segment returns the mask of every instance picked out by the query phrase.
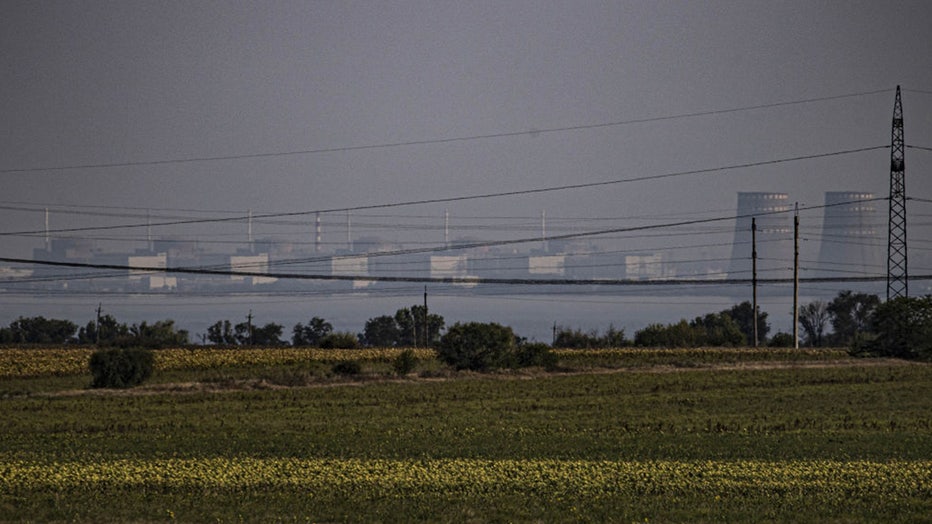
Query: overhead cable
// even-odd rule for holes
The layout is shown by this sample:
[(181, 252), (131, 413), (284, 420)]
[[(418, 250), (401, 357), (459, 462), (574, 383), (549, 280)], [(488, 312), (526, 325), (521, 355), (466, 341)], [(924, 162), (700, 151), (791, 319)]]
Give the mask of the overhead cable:
[[(753, 280), (749, 278), (699, 279), (666, 279), (648, 280), (626, 279), (569, 279), (496, 278), (482, 277), (438, 277), (343, 275), (305, 274), (247, 271), (237, 271), (195, 268), (170, 267), (157, 269), (111, 264), (99, 264), (72, 262), (38, 261), (24, 259), (0, 257), (1, 262), (68, 267), (132, 271), (137, 270), (170, 273), (271, 278), (301, 280), (393, 282), (478, 285), (483, 284), (513, 285), (580, 286), (631, 286), (732, 285), (744, 285), (751, 284)], [(867, 276), (865, 277), (809, 277), (799, 278), (799, 282), (829, 283), (834, 282), (881, 282), (886, 280), (886, 276)], [(793, 282), (794, 278), (759, 278), (755, 280), (761, 284), (784, 284)], [(932, 274), (909, 276), (910, 280), (917, 281), (932, 280)]]
[(160, 222), (57, 229), (51, 230), (37, 230), (14, 232), (0, 232), (0, 236), (23, 236), (50, 233), (61, 233), (104, 230), (213, 223), (238, 222), (251, 219), (258, 219), (313, 215), (317, 213), (332, 213), (452, 202), (544, 193), (664, 179), (669, 178), (717, 173), (733, 170), (844, 155), (884, 149), (889, 149), (888, 144), (833, 152), (800, 156), (692, 170), (674, 172), (598, 182), (565, 185), (523, 190), (408, 201), (293, 212), (244, 215), (234, 217), (197, 219)]
[(289, 151), (169, 159), (75, 165), (1, 169), (0, 173), (4, 174), (45, 172), (58, 172), (82, 169), (99, 169), (164, 165), (252, 159), (348, 152), (443, 144), (523, 136), (535, 136), (543, 134), (579, 131), (697, 117), (709, 116), (819, 102), (870, 95), (889, 92), (889, 89), (869, 91), (740, 107), (625, 120), (609, 122), (485, 134), (361, 145)]

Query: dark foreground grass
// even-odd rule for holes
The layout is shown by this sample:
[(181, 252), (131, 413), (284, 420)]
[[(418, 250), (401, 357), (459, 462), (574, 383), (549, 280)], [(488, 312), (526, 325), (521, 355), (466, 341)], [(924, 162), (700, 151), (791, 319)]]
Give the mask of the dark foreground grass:
[(932, 511), (932, 366), (866, 363), (862, 366), (741, 370), (686, 369), (660, 372), (646, 365), (643, 371), (572, 375), (463, 376), (453, 379), (366, 383), (252, 391), (139, 394), (54, 393), (52, 379), (70, 387), (74, 377), (40, 378), (42, 394), (29, 393), (29, 381), (15, 384), (24, 393), (0, 399), (5, 424), (0, 425), (0, 521), (14, 521), (288, 520), (333, 521), (805, 521), (923, 521)]

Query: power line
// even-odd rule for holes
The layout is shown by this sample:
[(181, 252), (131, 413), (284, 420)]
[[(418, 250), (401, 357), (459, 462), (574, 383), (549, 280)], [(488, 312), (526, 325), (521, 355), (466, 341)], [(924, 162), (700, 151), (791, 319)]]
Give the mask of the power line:
[[(791, 213), (791, 209), (744, 215), (706, 218), (658, 224), (654, 224), (597, 230), (578, 233), (571, 233), (550, 236), (547, 240), (552, 241), (573, 239), (608, 235), (606, 234), (636, 232), (655, 229), (678, 227), (747, 218), (754, 216), (764, 216)], [(404, 255), (499, 246), (538, 242), (540, 238), (535, 236), (527, 238), (467, 243), (450, 246), (442, 246), (345, 255), (341, 258), (379, 257)], [(800, 211), (848, 205), (854, 203), (887, 200), (885, 198), (868, 199), (842, 202), (813, 206), (800, 207)], [(269, 265), (283, 265), (319, 261), (319, 257), (284, 261), (270, 262)]]
[[(541, 279), (519, 278), (382, 276), (357, 276), (240, 271), (221, 270), (198, 268), (163, 268), (157, 269), (111, 264), (97, 264), (73, 262), (35, 261), (23, 259), (0, 257), (0, 261), (11, 263), (28, 263), (53, 266), (133, 271), (138, 270), (155, 272), (229, 276), (244, 276), (302, 280), (349, 281), (424, 283), (451, 284), (477, 284), (569, 286), (651, 286), (710, 285), (747, 285), (753, 281), (748, 278), (736, 279), (732, 278), (716, 279), (672, 279), (650, 280), (620, 279)], [(834, 282), (881, 282), (886, 280), (886, 276), (868, 276), (866, 277), (818, 277), (800, 278), (799, 282), (829, 283)], [(758, 278), (756, 282), (764, 284), (785, 284), (794, 282), (792, 278)], [(911, 276), (910, 280), (921, 281), (932, 280), (932, 274)]]
[[(674, 172), (607, 181), (587, 183), (472, 195), (357, 206), (294, 212), (258, 214), (252, 215), (252, 220), (293, 216), (304, 216), (320, 213), (333, 213), (441, 203), (533, 194), (598, 187), (628, 183), (648, 181), (685, 176), (718, 173), (726, 171), (844, 155), (890, 148), (883, 145), (816, 154), (708, 168)], [(64, 233), (90, 231), (212, 223), (239, 222), (251, 218), (246, 215), (233, 217), (182, 220), (152, 223), (146, 223), (57, 229), (48, 231), (40, 230), (13, 232), (0, 232), (0, 236), (25, 236), (49, 233)]]
[[(153, 272), (182, 273), (231, 276), (261, 276), (277, 278), (293, 278), (319, 280), (368, 280), (384, 278), (394, 278), (401, 282), (442, 282), (461, 283), (467, 281), (427, 280), (406, 280), (407, 277), (385, 277), (316, 275), (312, 276), (288, 273), (282, 274), (245, 271), (248, 267), (293, 265), (314, 263), (334, 259), (370, 258), (418, 254), (538, 242), (538, 237), (469, 243), (451, 246), (440, 246), (343, 255), (337, 256), (312, 257), (245, 264), (237, 267), (237, 271), (218, 269), (227, 265), (195, 268), (164, 268), (136, 267), (125, 265), (71, 263), (12, 258), (0, 258), (0, 261), (16, 263), (103, 269), (130, 270)], [(614, 233), (632, 232), (747, 218), (752, 215), (740, 215), (737, 216), (718, 217), (668, 223), (607, 229), (578, 233), (555, 235), (549, 238), (551, 241), (604, 235)], [(799, 208), (803, 210), (824, 208), (847, 205), (858, 202), (866, 202), (884, 200), (886, 198), (874, 198)], [(789, 213), (790, 209), (760, 213), (754, 213), (754, 217)]]
[(928, 151), (932, 151), (932, 148), (928, 147), (919, 146), (911, 145), (906, 145), (906, 148), (910, 149), (914, 149)]
[(597, 129), (688, 118), (719, 115), (754, 110), (766, 109), (885, 93), (890, 89), (879, 90), (764, 104), (724, 109), (695, 112), (610, 122), (486, 134), (362, 145), (277, 152), (167, 159), (143, 161), (104, 163), (79, 165), (2, 169), (0, 174), (31, 173), (46, 171), (58, 172), (82, 169), (101, 169), (123, 167), (134, 167), (251, 159), (348, 152), (442, 144), (523, 136)]

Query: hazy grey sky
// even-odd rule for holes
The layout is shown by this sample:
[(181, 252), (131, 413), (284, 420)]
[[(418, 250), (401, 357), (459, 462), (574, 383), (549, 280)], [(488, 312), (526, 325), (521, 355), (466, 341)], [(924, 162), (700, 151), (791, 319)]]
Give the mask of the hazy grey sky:
[[(823, 153), (889, 144), (894, 87), (903, 85), (907, 143), (932, 147), (932, 2), (623, 1), (185, 2), (4, 0), (0, 5), (0, 173), (4, 206), (125, 206), (146, 209), (300, 211), (594, 182)], [(827, 190), (864, 190), (887, 195), (890, 152), (879, 151), (721, 173), (550, 194), (398, 209), (399, 214), (505, 215), (606, 217), (675, 212), (733, 213), (736, 191), (782, 191), (804, 204), (821, 204)], [(410, 146), (218, 161), (57, 170), (35, 169), (343, 148), (581, 126), (876, 91), (881, 93), (805, 104), (618, 126)], [(929, 151), (907, 152), (907, 189), (911, 195), (932, 199)], [(1, 209), (3, 232), (42, 228), (42, 213)], [(53, 226), (139, 222), (133, 218), (53, 216)], [(0, 254), (23, 256), (40, 241), (5, 237)]]

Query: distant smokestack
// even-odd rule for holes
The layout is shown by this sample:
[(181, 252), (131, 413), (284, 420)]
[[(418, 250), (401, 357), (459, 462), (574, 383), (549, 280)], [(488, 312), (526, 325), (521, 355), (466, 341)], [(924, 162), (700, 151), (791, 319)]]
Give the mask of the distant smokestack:
[(315, 216), (315, 252), (319, 253), (321, 249), (321, 240), (322, 234), (320, 213), (318, 211)]
[(547, 252), (547, 246), (546, 223), (546, 217), (545, 210), (541, 210), (541, 235), (542, 249)]
[(46, 250), (51, 252), (50, 243), (50, 238), (49, 215), (49, 210), (47, 206), (45, 209), (45, 238)]
[(353, 252), (352, 229), (351, 212), (347, 211), (347, 239), (348, 251)]
[(248, 212), (247, 230), (248, 234), (248, 241), (251, 249), (253, 241), (252, 220), (252, 213), (251, 208)]

